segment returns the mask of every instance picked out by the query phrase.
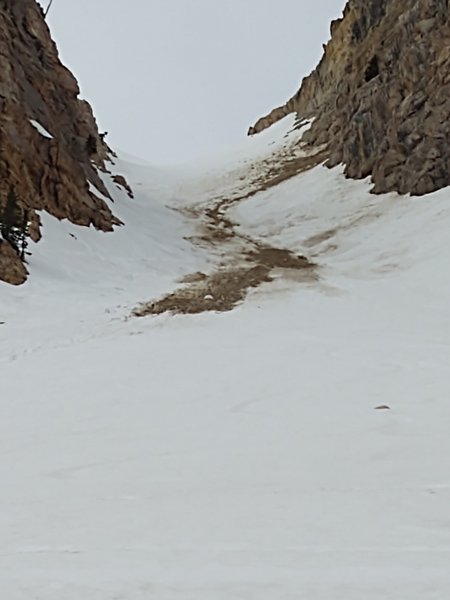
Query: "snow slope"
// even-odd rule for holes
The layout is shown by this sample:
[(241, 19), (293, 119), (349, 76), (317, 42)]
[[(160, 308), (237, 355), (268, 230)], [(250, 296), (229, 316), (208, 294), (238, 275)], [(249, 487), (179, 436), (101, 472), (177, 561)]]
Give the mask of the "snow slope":
[(277, 131), (279, 142), (266, 136), (249, 142), (229, 166), (186, 167), (178, 174), (120, 160), (116, 169), (127, 174), (138, 194), (134, 201), (116, 192), (113, 212), (127, 224), (109, 235), (44, 218), (44, 239), (32, 249), (30, 281), (18, 289), (0, 283), (0, 375), (0, 458), (0, 589), (7, 600), (174, 600), (280, 600), (304, 598), (310, 600), (442, 600), (450, 595), (450, 403), (447, 396), (450, 382), (450, 288), (448, 284), (450, 200), (447, 189), (424, 198), (369, 195), (370, 183), (346, 181), (340, 171), (318, 167), (236, 205), (230, 213), (241, 229), (255, 237), (312, 256), (320, 266), (320, 282), (303, 284), (286, 274), (252, 292), (245, 302), (229, 313), (135, 319), (127, 317), (138, 302), (172, 290), (183, 274), (213, 268), (219, 257), (185, 240), (195, 231), (195, 222), (173, 208), (197, 204), (241, 184), (235, 175), (286, 139)]

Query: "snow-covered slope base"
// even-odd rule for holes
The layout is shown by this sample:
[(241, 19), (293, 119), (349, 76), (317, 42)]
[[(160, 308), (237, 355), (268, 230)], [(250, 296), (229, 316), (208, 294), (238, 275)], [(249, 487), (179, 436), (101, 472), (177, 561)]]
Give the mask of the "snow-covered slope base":
[(320, 281), (304, 284), (286, 274), (252, 292), (244, 303), (231, 312), (138, 319), (127, 318), (136, 303), (172, 290), (184, 274), (212, 268), (221, 254), (189, 243), (196, 224), (172, 208), (207, 201), (212, 189), (216, 195), (232, 189), (233, 179), (209, 175), (185, 185), (171, 174), (122, 163), (138, 195), (134, 201), (118, 196), (113, 211), (127, 224), (112, 234), (102, 234), (45, 218), (43, 241), (32, 248), (30, 281), (19, 289), (0, 286), (0, 445), (1, 496), (0, 587), (4, 600), (289, 600), (442, 600), (450, 596), (450, 398), (450, 288), (448, 284), (450, 205), (448, 190), (421, 199), (369, 195), (369, 183), (345, 181), (340, 172), (318, 167), (233, 206), (229, 214), (247, 234), (310, 256), (319, 264)]

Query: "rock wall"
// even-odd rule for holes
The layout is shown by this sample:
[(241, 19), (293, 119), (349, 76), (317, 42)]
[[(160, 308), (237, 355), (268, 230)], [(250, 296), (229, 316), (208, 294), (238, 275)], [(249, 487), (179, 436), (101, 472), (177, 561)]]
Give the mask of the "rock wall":
[(274, 110), (249, 129), (249, 134), (258, 133), (287, 114), (297, 112), (298, 119), (315, 118), (304, 139), (310, 144), (327, 144), (329, 152), (328, 167), (343, 163), (348, 177), (357, 178), (372, 177), (376, 193), (391, 191), (421, 195), (450, 185), (450, 0), (348, 0), (342, 18), (331, 24), (331, 39), (324, 49), (324, 54), (317, 68), (304, 80), (298, 92), (283, 106)]
[[(66, 218), (79, 225), (92, 226), (109, 232), (119, 222), (100, 195), (110, 197), (98, 174), (97, 169), (104, 170), (109, 150), (98, 130), (90, 105), (78, 98), (79, 88), (74, 76), (61, 64), (56, 47), (52, 40), (41, 8), (35, 0), (0, 0), (0, 207), (4, 205), (9, 190), (13, 189), (23, 207), (28, 209), (32, 223), (31, 234), (36, 241), (40, 236), (39, 218), (36, 211), (44, 210), (60, 219)], [(4, 249), (0, 253), (0, 262), (11, 254)], [(9, 270), (0, 266), (0, 279)], [(101, 194), (92, 193), (93, 185)]]
[(4, 281), (13, 285), (19, 285), (25, 282), (27, 278), (28, 271), (16, 252), (10, 244), (0, 239), (0, 281)]

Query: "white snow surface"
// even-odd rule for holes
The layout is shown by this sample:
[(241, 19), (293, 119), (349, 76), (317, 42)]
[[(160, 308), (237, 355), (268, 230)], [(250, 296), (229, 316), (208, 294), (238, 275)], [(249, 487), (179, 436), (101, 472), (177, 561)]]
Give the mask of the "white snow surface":
[(98, 189), (92, 182), (88, 181), (88, 185), (89, 191), (93, 194), (98, 198), (103, 200), (104, 201), (109, 204), (110, 203), (110, 199), (101, 192)]
[(218, 258), (188, 241), (196, 223), (173, 208), (206, 201), (212, 190), (231, 189), (235, 170), (276, 143), (268, 138), (250, 140), (231, 165), (185, 168), (181, 174), (119, 160), (114, 168), (128, 177), (137, 195), (133, 201), (109, 183), (115, 201), (111, 208), (126, 225), (107, 235), (43, 215), (43, 240), (31, 248), (29, 281), (18, 289), (0, 283), (0, 475), (0, 587), (4, 600), (291, 600), (443, 600), (450, 597), (450, 287), (448, 283), (450, 196), (448, 189), (420, 198), (369, 195), (370, 183), (345, 180), (340, 169), (316, 168), (236, 205), (231, 214), (244, 231), (275, 245), (306, 253), (320, 265), (320, 282), (305, 284), (285, 275), (251, 293), (245, 302), (229, 313), (127, 319), (135, 304), (173, 290), (184, 273), (212, 269)]
[(34, 128), (44, 137), (48, 139), (53, 139), (53, 136), (43, 127), (41, 123), (33, 119), (28, 120)]

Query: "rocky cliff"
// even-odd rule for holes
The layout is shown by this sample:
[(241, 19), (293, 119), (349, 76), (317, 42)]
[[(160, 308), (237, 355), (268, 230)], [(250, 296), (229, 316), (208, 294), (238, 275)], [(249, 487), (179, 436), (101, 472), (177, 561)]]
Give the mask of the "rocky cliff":
[[(56, 47), (52, 40), (41, 8), (35, 0), (0, 0), (0, 208), (4, 206), (9, 192), (13, 190), (23, 210), (27, 211), (31, 223), (30, 234), (37, 241), (40, 235), (38, 211), (44, 210), (60, 219), (66, 218), (74, 223), (107, 231), (119, 223), (102, 197), (110, 197), (98, 174), (98, 170), (104, 170), (109, 150), (98, 130), (90, 105), (79, 98), (79, 87), (73, 75), (61, 64)], [(6, 241), (0, 241), (0, 279), (20, 284), (26, 277), (26, 270)]]
[(303, 138), (311, 145), (325, 144), (328, 149), (328, 167), (343, 163), (348, 177), (357, 178), (371, 176), (376, 194), (391, 191), (421, 195), (450, 185), (450, 0), (348, 0), (342, 18), (331, 23), (331, 39), (324, 48), (324, 54), (318, 66), (303, 82), (297, 93), (284, 105), (276, 109), (249, 129), (250, 135), (260, 132), (289, 113), (296, 113), (299, 120), (314, 119), (312, 127)]

